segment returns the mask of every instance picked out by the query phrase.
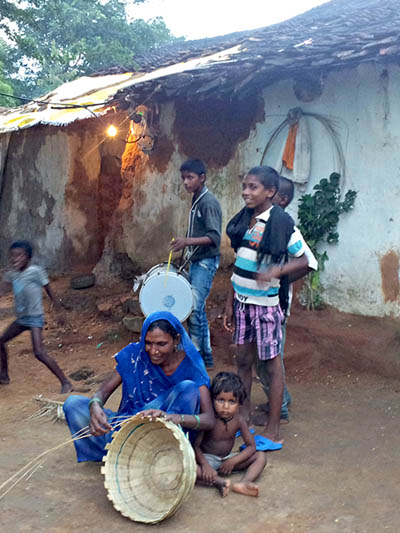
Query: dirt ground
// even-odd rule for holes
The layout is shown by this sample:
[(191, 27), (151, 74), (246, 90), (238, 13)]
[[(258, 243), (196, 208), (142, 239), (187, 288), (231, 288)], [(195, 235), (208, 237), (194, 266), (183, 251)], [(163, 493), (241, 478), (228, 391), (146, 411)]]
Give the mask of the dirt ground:
[[(285, 442), (282, 451), (268, 453), (268, 464), (259, 482), (261, 495), (257, 499), (231, 494), (222, 500), (212, 488), (196, 487), (190, 497), (173, 517), (156, 526), (147, 526), (131, 522), (115, 511), (107, 497), (99, 464), (76, 464), (72, 444), (51, 456), (29, 480), (23, 480), (0, 501), (2, 532), (45, 532), (58, 533), (70, 531), (144, 532), (154, 528), (169, 532), (297, 532), (400, 532), (400, 432), (399, 428), (400, 400), (400, 328), (398, 321), (348, 315), (329, 309), (312, 313), (295, 307), (289, 322), (285, 357), (288, 387), (293, 399), (289, 424), (281, 427)], [(131, 291), (129, 283), (121, 283), (110, 288), (97, 287), (79, 291), (70, 290), (68, 278), (60, 278), (52, 284), (67, 306), (68, 328), (58, 328), (51, 311), (47, 312), (48, 324), (44, 333), (48, 350), (68, 375), (84, 366), (93, 369), (94, 376), (74, 382), (77, 391), (90, 395), (113, 366), (112, 355), (133, 338), (120, 324), (123, 314), (121, 302)], [(0, 387), (0, 484), (37, 455), (68, 439), (66, 423), (27, 419), (41, 407), (32, 397), (38, 395), (60, 401), (58, 381), (36, 361), (31, 353), (29, 334), (23, 334), (9, 345), (11, 385)], [(228, 348), (231, 339), (222, 329), (221, 313), (226, 289), (226, 275), (219, 273), (209, 303), (216, 367), (212, 373), (234, 366)], [(4, 328), (13, 318), (12, 297), (7, 297), (0, 300), (0, 329)], [(253, 403), (264, 400), (260, 386), (254, 381)], [(112, 397), (110, 407), (117, 406), (118, 398)]]

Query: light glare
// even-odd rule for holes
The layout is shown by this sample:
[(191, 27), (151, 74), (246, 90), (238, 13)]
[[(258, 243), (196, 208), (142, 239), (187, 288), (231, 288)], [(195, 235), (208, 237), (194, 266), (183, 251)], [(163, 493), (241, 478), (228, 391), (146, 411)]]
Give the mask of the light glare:
[(117, 133), (118, 130), (117, 129), (114, 125), (110, 125), (107, 130), (107, 135), (110, 137), (115, 137)]

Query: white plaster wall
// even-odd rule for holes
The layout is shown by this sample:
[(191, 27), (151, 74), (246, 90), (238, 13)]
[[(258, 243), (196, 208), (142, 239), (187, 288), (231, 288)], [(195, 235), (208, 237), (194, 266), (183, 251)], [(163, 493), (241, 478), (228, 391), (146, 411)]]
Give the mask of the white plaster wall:
[[(349, 188), (358, 191), (354, 211), (342, 216), (338, 228), (340, 236), (338, 245), (326, 245), (329, 260), (322, 278), (325, 290), (324, 296), (327, 302), (343, 311), (378, 316), (389, 314), (400, 315), (400, 300), (384, 303), (379, 259), (392, 249), (397, 254), (400, 250), (400, 157), (399, 152), (400, 130), (400, 102), (398, 95), (400, 84), (400, 68), (393, 66), (389, 68), (389, 79), (387, 96), (380, 80), (383, 66), (364, 66), (355, 69), (332, 74), (326, 79), (324, 91), (319, 98), (309, 103), (299, 102), (294, 94), (291, 81), (284, 81), (266, 88), (264, 93), (266, 118), (264, 124), (257, 124), (257, 133), (246, 142), (245, 159), (247, 167), (260, 162), (259, 157), (273, 130), (284, 118), (289, 109), (299, 106), (305, 111), (328, 115), (337, 123), (345, 156), (347, 172), (342, 184), (344, 192)], [(316, 120), (309, 119), (312, 143), (312, 158), (311, 179), (304, 192), (297, 190), (296, 197), (305, 192), (311, 192), (314, 185), (322, 178), (339, 169), (328, 135)], [(266, 159), (266, 163), (275, 166), (285, 138), (284, 134)], [(289, 211), (296, 216), (296, 204)]]

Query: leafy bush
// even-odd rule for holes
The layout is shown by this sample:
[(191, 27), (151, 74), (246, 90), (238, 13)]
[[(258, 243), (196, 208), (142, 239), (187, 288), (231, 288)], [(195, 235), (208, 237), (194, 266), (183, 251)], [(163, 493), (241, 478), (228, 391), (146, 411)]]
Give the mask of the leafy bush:
[(326, 251), (319, 251), (320, 245), (324, 243), (335, 244), (339, 242), (339, 234), (337, 230), (340, 215), (349, 211), (354, 207), (357, 191), (347, 190), (343, 200), (341, 200), (340, 181), (340, 174), (332, 173), (328, 179), (324, 178), (313, 188), (314, 194), (304, 194), (299, 200), (298, 216), (299, 220), (299, 228), (318, 261), (319, 265), (319, 271), (309, 273), (305, 283), (302, 298), (308, 309), (318, 309), (323, 305), (322, 290), (320, 279), (320, 273), (324, 270), (328, 256)]

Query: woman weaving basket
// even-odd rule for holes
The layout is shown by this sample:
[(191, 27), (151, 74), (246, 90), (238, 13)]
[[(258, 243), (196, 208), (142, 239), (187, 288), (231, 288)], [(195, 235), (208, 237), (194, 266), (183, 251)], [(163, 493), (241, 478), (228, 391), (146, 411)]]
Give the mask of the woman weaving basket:
[[(111, 439), (111, 435), (114, 425), (129, 416), (142, 412), (144, 416), (164, 416), (175, 423), (180, 424), (192, 440), (195, 435), (195, 430), (210, 430), (214, 423), (214, 414), (209, 391), (209, 379), (202, 359), (180, 322), (170, 312), (157, 312), (150, 315), (143, 324), (140, 341), (128, 345), (115, 356), (117, 362), (116, 369), (110, 378), (105, 381), (91, 399), (83, 396), (71, 395), (64, 404), (65, 416), (72, 435), (89, 425), (92, 436), (74, 441), (78, 462), (89, 461), (101, 461), (104, 455), (105, 446)], [(122, 399), (117, 413), (103, 407), (110, 395), (122, 384)]]

